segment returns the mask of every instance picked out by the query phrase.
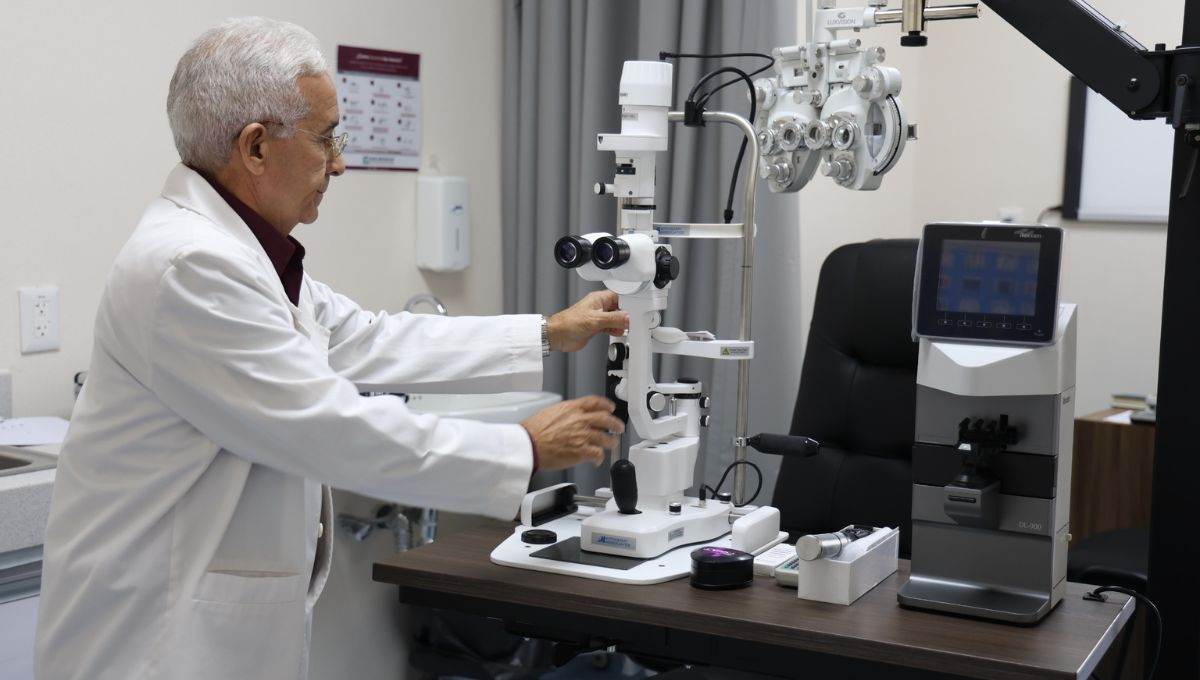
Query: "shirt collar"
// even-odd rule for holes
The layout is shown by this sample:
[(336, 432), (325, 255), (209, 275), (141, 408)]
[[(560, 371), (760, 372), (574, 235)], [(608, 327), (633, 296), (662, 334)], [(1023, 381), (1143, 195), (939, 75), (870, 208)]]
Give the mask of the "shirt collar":
[(294, 261), (298, 263), (303, 260), (305, 250), (301, 243), (289, 235), (285, 236), (275, 229), (269, 222), (205, 172), (191, 168), (201, 175), (246, 224), (265, 252), (279, 276), (283, 278), (290, 264)]

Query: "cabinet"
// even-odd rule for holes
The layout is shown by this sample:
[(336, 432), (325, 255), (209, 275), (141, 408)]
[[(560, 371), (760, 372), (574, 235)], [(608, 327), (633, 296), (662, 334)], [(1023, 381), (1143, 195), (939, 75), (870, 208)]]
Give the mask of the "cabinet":
[(1110, 529), (1132, 527), (1148, 527), (1150, 519), (1155, 427), (1149, 424), (1125, 424), (1106, 421), (1106, 417), (1119, 413), (1122, 409), (1110, 409), (1076, 418), (1074, 428), (1074, 451), (1071, 493), (1070, 526), (1073, 545), (1093, 534)]

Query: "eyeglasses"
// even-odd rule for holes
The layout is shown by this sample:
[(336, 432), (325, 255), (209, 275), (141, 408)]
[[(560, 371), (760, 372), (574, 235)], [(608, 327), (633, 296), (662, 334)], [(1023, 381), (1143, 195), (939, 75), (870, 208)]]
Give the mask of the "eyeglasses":
[(285, 124), (275, 121), (263, 121), (264, 123), (276, 125), (289, 129), (303, 132), (311, 136), (323, 141), (330, 159), (336, 158), (341, 155), (347, 144), (349, 137), (348, 133), (344, 132), (340, 134), (331, 136), (323, 135), (295, 126)]

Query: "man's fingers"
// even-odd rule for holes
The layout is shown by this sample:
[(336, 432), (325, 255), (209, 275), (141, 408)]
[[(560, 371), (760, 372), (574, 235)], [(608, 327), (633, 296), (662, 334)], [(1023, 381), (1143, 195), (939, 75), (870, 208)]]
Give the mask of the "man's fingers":
[(612, 413), (615, 409), (615, 404), (608, 399), (597, 395), (589, 395), (579, 398), (573, 401), (584, 411), (602, 411), (606, 413)]
[(625, 432), (625, 423), (620, 419), (614, 416), (609, 415), (602, 426), (607, 432), (619, 434)]
[(617, 294), (610, 290), (592, 292), (587, 296), (598, 302), (600, 307), (607, 311), (616, 310), (619, 303), (619, 298)]
[(598, 329), (627, 329), (629, 326), (629, 316), (628, 312), (622, 311), (609, 311), (596, 314), (595, 322)]
[(618, 418), (606, 412), (593, 412), (583, 416), (583, 421), (586, 426), (593, 430), (602, 432), (623, 433), (625, 429), (624, 423)]
[(596, 447), (586, 447), (585, 452), (587, 457), (592, 463), (596, 467), (600, 466), (604, 460), (604, 449)]
[(588, 443), (606, 449), (614, 449), (619, 445), (619, 441), (618, 437), (609, 434), (598, 430), (591, 430), (588, 436)]

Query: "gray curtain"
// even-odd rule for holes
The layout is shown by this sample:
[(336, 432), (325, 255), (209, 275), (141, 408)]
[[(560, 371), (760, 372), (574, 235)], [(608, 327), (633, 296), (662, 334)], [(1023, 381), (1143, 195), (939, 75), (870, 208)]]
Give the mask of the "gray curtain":
[[(796, 44), (796, 0), (509, 0), (506, 5), (502, 162), (503, 186), (504, 301), (506, 313), (554, 313), (596, 287), (554, 264), (551, 246), (564, 234), (614, 230), (617, 210), (611, 198), (594, 196), (593, 183), (613, 178), (613, 154), (595, 150), (595, 134), (620, 131), (617, 89), (624, 60), (656, 60), (660, 51), (699, 53), (750, 51), (769, 53), (772, 47)], [(801, 366), (798, 200), (795, 195), (774, 196), (763, 187), (758, 194), (752, 338), (756, 341), (756, 358), (752, 361), (750, 432), (788, 432)], [(741, 134), (726, 124), (693, 129), (673, 124), (669, 151), (661, 155), (657, 167), (656, 221), (720, 222)], [(673, 246), (682, 263), (682, 273), (671, 289), (671, 302), (663, 324), (687, 330), (710, 330), (721, 338), (736, 338), (739, 325), (741, 242), (675, 240)], [(699, 378), (713, 399), (711, 426), (704, 433), (695, 482), (715, 485), (732, 458), (737, 386), (737, 363), (661, 356), (655, 374), (657, 379)], [(604, 393), (606, 343), (598, 338), (584, 351), (570, 355), (554, 354), (546, 360), (544, 389), (560, 392), (567, 398)], [(724, 64), (750, 71), (767, 62), (758, 59), (716, 60), (684, 59), (676, 62), (674, 104), (679, 111), (692, 85), (706, 73)], [(708, 108), (749, 115), (744, 84), (722, 89)], [(567, 475), (586, 493), (607, 484), (607, 470), (578, 468)], [(778, 460), (751, 452), (767, 477), (757, 503), (770, 502)], [(733, 221), (741, 221), (741, 185), (748, 167), (741, 168)], [(565, 476), (540, 474), (535, 487)], [(757, 483), (752, 471), (747, 476), (749, 494)], [(722, 490), (733, 489), (731, 473)]]

